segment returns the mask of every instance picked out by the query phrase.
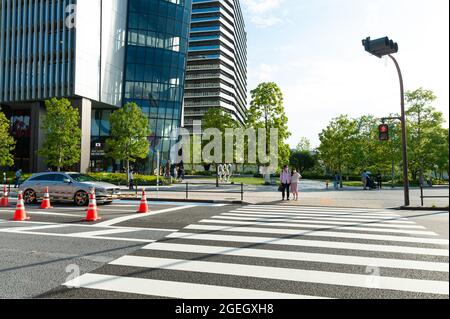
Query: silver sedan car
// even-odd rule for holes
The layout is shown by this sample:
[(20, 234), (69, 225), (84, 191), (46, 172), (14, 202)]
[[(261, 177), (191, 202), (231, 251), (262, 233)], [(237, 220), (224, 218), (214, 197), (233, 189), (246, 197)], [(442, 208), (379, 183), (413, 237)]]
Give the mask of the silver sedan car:
[(43, 198), (47, 187), (48, 187), (51, 200), (56, 201), (70, 201), (79, 206), (86, 206), (89, 202), (89, 194), (94, 187), (95, 190), (97, 202), (102, 203), (108, 203), (119, 197), (120, 193), (120, 187), (109, 183), (100, 182), (89, 176), (84, 174), (67, 172), (48, 172), (44, 173), (34, 174), (21, 185), (19, 189), (23, 192), (24, 202), (27, 204), (32, 204), (37, 202), (39, 198)]

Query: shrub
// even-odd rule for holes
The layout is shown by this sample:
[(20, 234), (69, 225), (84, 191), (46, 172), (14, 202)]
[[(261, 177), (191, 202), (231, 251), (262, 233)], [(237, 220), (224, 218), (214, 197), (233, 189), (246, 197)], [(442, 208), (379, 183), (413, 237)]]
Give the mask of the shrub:
[[(127, 178), (126, 174), (122, 173), (90, 173), (88, 175), (100, 181), (105, 182), (111, 183), (117, 185), (127, 185)], [(157, 181), (157, 176), (140, 175), (136, 174), (134, 177), (134, 184), (139, 186), (143, 186), (156, 185)], [(170, 184), (170, 181), (165, 179), (164, 177), (160, 177), (160, 182), (166, 185)]]

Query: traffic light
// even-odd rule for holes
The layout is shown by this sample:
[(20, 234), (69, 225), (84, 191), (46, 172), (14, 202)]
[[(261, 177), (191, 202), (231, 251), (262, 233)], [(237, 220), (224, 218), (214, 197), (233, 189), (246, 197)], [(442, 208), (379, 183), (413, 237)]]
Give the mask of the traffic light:
[(389, 141), (390, 138), (389, 133), (389, 126), (386, 124), (381, 124), (379, 127), (379, 140), (382, 141)]
[(382, 58), (383, 56), (395, 53), (397, 53), (399, 49), (398, 44), (386, 37), (374, 40), (372, 40), (368, 37), (362, 41), (363, 45), (364, 46), (366, 51), (378, 57), (378, 58)]

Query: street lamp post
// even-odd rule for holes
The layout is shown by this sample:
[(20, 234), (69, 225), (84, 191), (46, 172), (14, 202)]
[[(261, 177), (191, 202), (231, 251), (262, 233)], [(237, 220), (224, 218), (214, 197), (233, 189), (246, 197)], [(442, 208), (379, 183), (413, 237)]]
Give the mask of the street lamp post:
[(401, 104), (401, 118), (400, 116), (402, 132), (402, 146), (403, 168), (404, 199), (404, 206), (410, 206), (409, 185), (408, 159), (407, 146), (407, 133), (406, 120), (405, 103), (404, 84), (401, 70), (397, 60), (391, 55), (398, 52), (398, 44), (389, 39), (388, 37), (372, 40), (369, 37), (362, 41), (366, 51), (380, 58), (387, 55), (391, 58), (395, 65), (398, 72), (400, 82)]

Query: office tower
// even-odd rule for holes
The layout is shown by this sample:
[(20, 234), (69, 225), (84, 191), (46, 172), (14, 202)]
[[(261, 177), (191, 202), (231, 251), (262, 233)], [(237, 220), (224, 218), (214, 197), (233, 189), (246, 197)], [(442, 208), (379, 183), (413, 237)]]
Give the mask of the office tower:
[(198, 0), (193, 0), (191, 28), (185, 90), (184, 109), (184, 126), (192, 131), (194, 121), (201, 120), (209, 108), (219, 108), (231, 114), (233, 118), (241, 123), (245, 122), (247, 91), (247, 41), (244, 21), (239, 0), (218, 0), (214, 1)]

